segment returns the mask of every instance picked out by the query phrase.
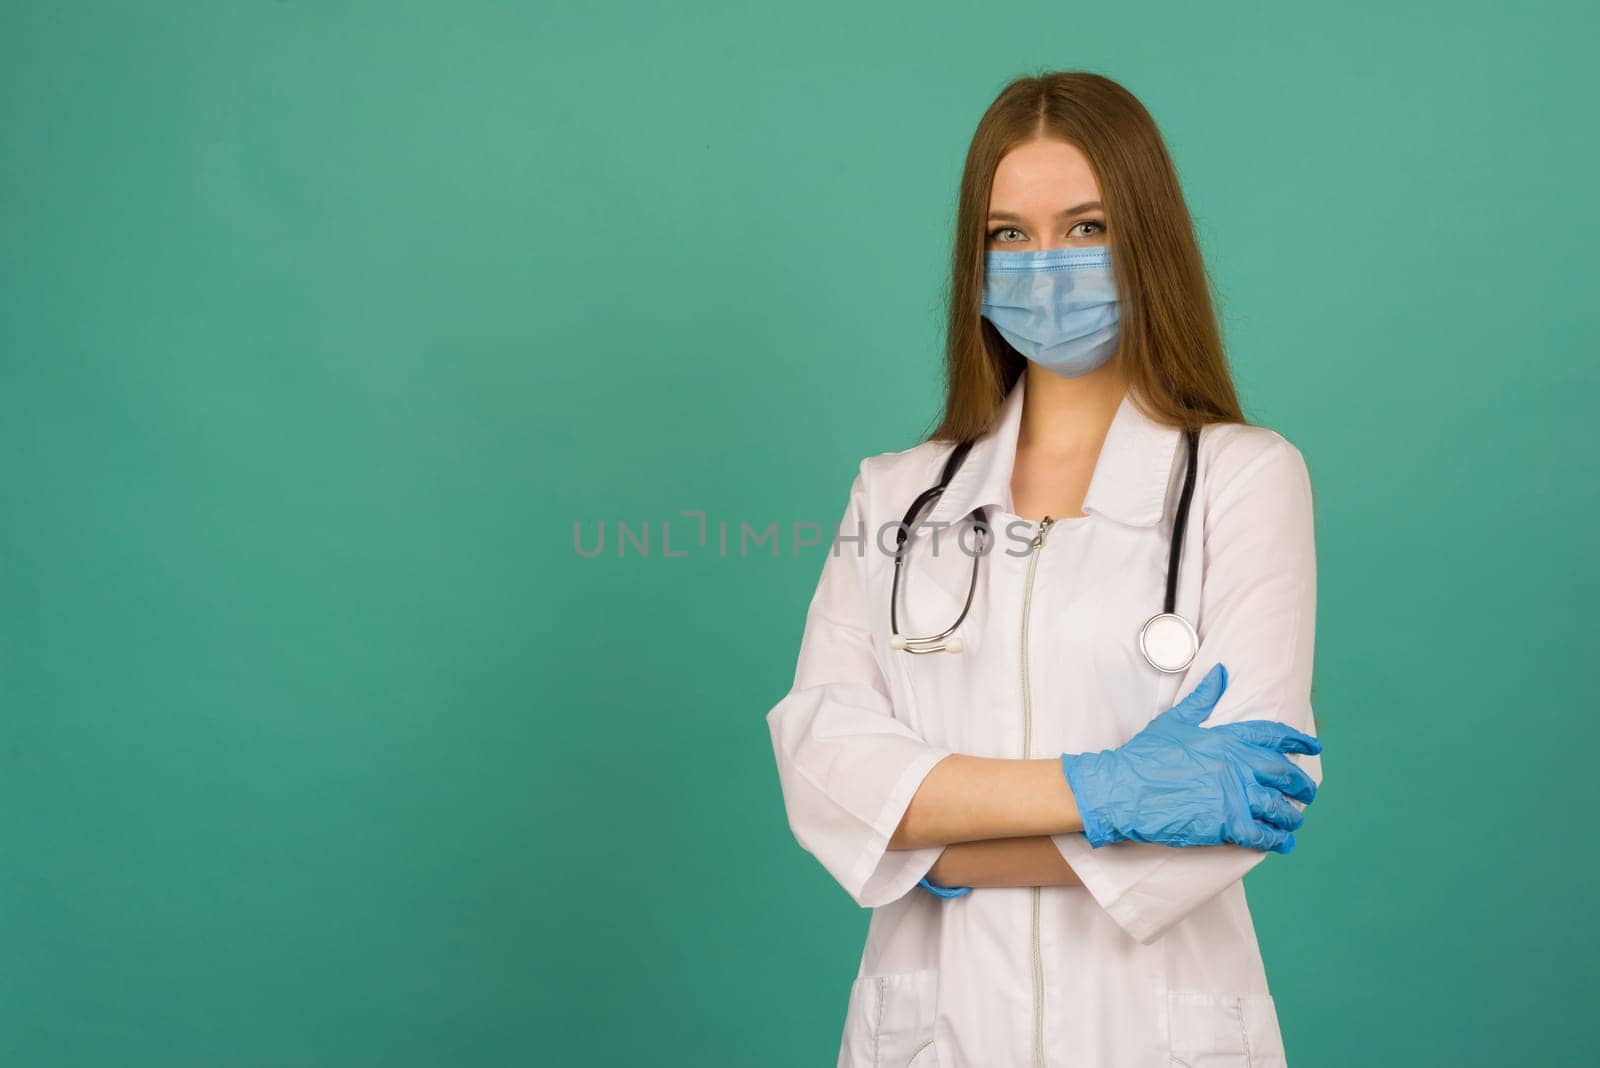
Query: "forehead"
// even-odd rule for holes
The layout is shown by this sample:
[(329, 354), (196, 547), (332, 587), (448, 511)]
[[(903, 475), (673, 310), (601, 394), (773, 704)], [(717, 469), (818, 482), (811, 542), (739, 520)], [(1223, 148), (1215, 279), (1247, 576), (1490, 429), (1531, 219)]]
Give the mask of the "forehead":
[(1063, 141), (1049, 139), (1026, 142), (1013, 148), (1000, 160), (995, 173), (990, 198), (990, 208), (1017, 211), (1038, 211), (1051, 214), (1063, 207), (1089, 200), (1100, 199), (1100, 189), (1087, 159), (1078, 147)]

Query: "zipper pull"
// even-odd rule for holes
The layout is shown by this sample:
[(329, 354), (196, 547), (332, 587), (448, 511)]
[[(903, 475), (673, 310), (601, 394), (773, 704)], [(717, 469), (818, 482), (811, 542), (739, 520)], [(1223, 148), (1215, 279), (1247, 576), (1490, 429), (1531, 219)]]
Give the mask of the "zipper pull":
[(1040, 522), (1038, 531), (1032, 540), (1031, 547), (1037, 549), (1042, 545), (1045, 535), (1054, 522), (1053, 518), (1049, 515), (1045, 515)]

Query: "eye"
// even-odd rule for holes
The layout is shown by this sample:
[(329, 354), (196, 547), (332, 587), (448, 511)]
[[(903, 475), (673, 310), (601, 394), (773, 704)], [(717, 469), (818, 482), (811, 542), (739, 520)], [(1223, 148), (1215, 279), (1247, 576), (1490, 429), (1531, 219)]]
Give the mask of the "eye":
[[(1104, 233), (1106, 230), (1105, 224), (1098, 220), (1083, 220), (1074, 226), (1073, 230), (1077, 230), (1080, 226), (1087, 226), (1096, 228), (1096, 233)], [(1088, 234), (1084, 236), (1092, 236)]]
[(990, 230), (988, 234), (988, 239), (992, 241), (1000, 234), (1006, 232), (1022, 233), (1017, 228), (1010, 226), (1001, 226)]

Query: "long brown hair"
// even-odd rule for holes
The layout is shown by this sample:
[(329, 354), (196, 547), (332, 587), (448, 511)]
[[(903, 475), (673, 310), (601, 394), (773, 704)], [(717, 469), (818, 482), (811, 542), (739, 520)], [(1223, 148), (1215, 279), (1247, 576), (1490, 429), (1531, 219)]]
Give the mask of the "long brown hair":
[(946, 348), (946, 401), (942, 420), (929, 440), (971, 440), (990, 430), (1006, 395), (1027, 363), (980, 314), (988, 211), (994, 175), (1000, 160), (1016, 145), (1040, 138), (1064, 140), (1082, 151), (1096, 176), (1105, 206), (1120, 304), (1119, 354), (1130, 393), (1152, 419), (1174, 427), (1196, 427), (1215, 422), (1244, 422), (1225, 356), (1205, 270), (1177, 174), (1155, 122), (1137, 98), (1117, 82), (1092, 72), (1066, 71), (1018, 78), (1005, 87), (983, 115), (969, 145), (961, 182), (952, 257)]

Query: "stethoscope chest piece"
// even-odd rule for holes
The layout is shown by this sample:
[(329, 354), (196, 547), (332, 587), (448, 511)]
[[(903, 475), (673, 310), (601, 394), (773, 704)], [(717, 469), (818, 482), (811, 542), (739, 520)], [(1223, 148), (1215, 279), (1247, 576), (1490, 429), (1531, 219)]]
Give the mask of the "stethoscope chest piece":
[(1147, 661), (1159, 671), (1171, 673), (1181, 672), (1191, 664), (1198, 650), (1198, 636), (1192, 625), (1183, 616), (1170, 612), (1163, 612), (1150, 617), (1141, 628), (1139, 635), (1139, 646)]

